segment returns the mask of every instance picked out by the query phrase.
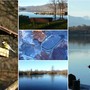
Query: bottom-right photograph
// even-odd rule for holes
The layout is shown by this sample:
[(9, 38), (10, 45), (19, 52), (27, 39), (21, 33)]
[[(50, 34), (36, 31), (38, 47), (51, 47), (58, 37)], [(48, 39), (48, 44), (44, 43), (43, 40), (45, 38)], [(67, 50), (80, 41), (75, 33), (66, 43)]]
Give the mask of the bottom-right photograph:
[[(69, 85), (69, 90), (90, 90), (90, 75), (89, 77), (90, 73), (90, 50), (87, 50), (83, 49), (85, 50), (81, 49), (74, 49), (70, 50), (69, 67), (69, 79), (68, 77), (69, 82), (68, 87)], [(84, 45), (79, 46), (81, 47)]]

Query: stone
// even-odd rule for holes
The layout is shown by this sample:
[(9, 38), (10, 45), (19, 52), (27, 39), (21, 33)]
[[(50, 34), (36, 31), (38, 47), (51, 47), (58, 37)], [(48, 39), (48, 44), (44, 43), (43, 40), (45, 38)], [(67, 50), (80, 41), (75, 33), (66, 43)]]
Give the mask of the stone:
[(54, 60), (67, 60), (67, 43), (63, 40), (62, 40), (58, 43), (57, 47), (54, 48), (52, 52), (52, 57), (50, 57)]
[(61, 39), (62, 38), (58, 35), (51, 35), (45, 39), (42, 43), (42, 45), (41, 45), (43, 49), (47, 50), (51, 50), (52, 49), (58, 44)]
[(43, 42), (46, 36), (43, 31), (39, 30), (31, 32), (33, 33), (33, 39), (35, 39), (39, 41), (39, 42)]
[(41, 54), (41, 59), (44, 60), (49, 60), (49, 55), (44, 51), (42, 51)]
[(23, 54), (28, 55), (26, 56), (30, 56), (30, 55), (35, 53), (34, 48), (35, 47), (30, 44), (24, 43), (21, 45), (21, 49), (23, 50), (21, 50)]

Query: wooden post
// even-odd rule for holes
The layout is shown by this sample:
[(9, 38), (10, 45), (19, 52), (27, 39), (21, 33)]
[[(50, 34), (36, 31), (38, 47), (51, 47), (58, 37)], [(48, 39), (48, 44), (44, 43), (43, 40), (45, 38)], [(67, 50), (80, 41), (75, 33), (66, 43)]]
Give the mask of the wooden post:
[(73, 84), (72, 90), (80, 90), (80, 80), (75, 80), (74, 79)]

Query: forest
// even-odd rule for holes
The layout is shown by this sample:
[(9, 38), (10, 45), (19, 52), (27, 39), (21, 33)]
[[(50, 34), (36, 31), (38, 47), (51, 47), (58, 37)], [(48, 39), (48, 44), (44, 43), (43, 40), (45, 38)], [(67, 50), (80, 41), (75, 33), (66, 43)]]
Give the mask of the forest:
[(69, 27), (69, 35), (72, 36), (79, 36), (77, 35), (82, 36), (90, 36), (90, 26), (84, 25), (81, 25), (77, 26)]

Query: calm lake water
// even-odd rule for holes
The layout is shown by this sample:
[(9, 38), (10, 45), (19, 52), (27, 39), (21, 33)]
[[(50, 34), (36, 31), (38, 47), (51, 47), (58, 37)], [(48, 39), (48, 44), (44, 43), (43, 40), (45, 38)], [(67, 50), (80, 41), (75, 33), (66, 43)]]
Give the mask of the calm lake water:
[(53, 76), (47, 75), (34, 75), (30, 76), (29, 77), (27, 76), (20, 76), (19, 81), (19, 90), (67, 90), (67, 77), (66, 76), (58, 75)]
[(77, 79), (80, 79), (82, 85), (83, 84), (90, 85), (90, 68), (89, 70), (88, 65), (90, 65), (90, 43), (89, 42), (87, 43), (83, 42), (83, 39), (82, 41), (72, 42), (70, 42), (69, 46), (70, 46), (69, 61), (69, 73), (71, 73), (75, 75)]
[[(44, 17), (49, 18), (53, 18), (53, 15), (45, 15), (35, 14), (31, 12), (19, 12), (19, 15), (22, 15), (29, 16), (29, 18), (36, 18), (34, 17), (39, 18), (43, 18), (41, 17), (46, 18)], [(57, 19), (59, 19), (59, 17), (61, 16), (57, 15)], [(68, 16), (64, 16), (65, 20), (67, 17)]]

